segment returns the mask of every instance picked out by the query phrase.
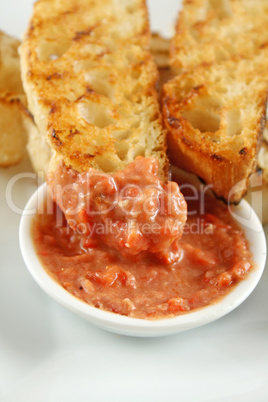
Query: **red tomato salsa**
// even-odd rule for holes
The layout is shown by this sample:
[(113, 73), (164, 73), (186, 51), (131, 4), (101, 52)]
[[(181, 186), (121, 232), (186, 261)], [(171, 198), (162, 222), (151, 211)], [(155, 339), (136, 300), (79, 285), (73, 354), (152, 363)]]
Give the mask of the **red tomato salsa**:
[(90, 239), (90, 248), (96, 238), (109, 246), (118, 250), (124, 255), (137, 254), (143, 251), (160, 252), (170, 246), (173, 241), (181, 237), (187, 216), (187, 205), (177, 183), (168, 182), (165, 186), (158, 177), (159, 162), (154, 158), (146, 158), (139, 156), (123, 170), (110, 175), (91, 169), (84, 173), (79, 173), (60, 164), (53, 175), (48, 178), (48, 184), (54, 200), (64, 213), (69, 225), (75, 231), (83, 234), (86, 239)]
[[(36, 215), (33, 224), (33, 236), (37, 252), (43, 265), (53, 278), (72, 294), (89, 304), (101, 309), (127, 316), (146, 319), (158, 319), (176, 316), (215, 302), (231, 290), (233, 286), (244, 278), (252, 266), (252, 257), (243, 232), (232, 219), (227, 206), (209, 196), (206, 197), (205, 211), (198, 212), (198, 202), (194, 201), (188, 203), (188, 215), (186, 225), (184, 220), (185, 202), (174, 182), (171, 191), (172, 208), (164, 213), (154, 207), (153, 224), (158, 220), (163, 226), (167, 219), (178, 219), (181, 223), (176, 229), (175, 234), (169, 229), (164, 233), (160, 230), (155, 237), (150, 224), (147, 237), (141, 229), (141, 242), (135, 240), (131, 247), (126, 247), (125, 242), (127, 234), (126, 227), (110, 240), (111, 234), (82, 231), (77, 230), (74, 219), (71, 227), (68, 223), (69, 216), (54, 203), (52, 211), (47, 207), (44, 213)], [(137, 202), (131, 204), (131, 210), (135, 209), (135, 224), (142, 222), (143, 214), (139, 196)], [(166, 188), (156, 180), (157, 195), (163, 200), (156, 205), (163, 205), (167, 208)], [(122, 217), (116, 205), (114, 216), (110, 209), (108, 214), (115, 225), (118, 216)], [(61, 170), (61, 176), (72, 174), (77, 180), (77, 173)], [(107, 181), (102, 189), (106, 195), (104, 187), (110, 188)], [(88, 215), (88, 210), (83, 200), (82, 204)], [(135, 164), (132, 168), (133, 177), (136, 170)], [(82, 190), (83, 199), (86, 191)], [(145, 185), (146, 191), (151, 187)], [(151, 181), (156, 185), (151, 176)]]

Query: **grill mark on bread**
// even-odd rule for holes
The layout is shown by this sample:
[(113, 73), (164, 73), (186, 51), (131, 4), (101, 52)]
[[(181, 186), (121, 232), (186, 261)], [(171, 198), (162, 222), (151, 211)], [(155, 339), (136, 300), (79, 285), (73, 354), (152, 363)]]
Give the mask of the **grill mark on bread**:
[(223, 156), (215, 154), (213, 154), (212, 153), (211, 158), (217, 160), (218, 161), (222, 161), (227, 159), (223, 157)]
[(241, 155), (246, 155), (248, 151), (246, 147), (245, 147), (243, 148), (239, 151), (240, 156)]
[(86, 36), (91, 35), (91, 34), (93, 31), (97, 26), (96, 24), (94, 27), (91, 27), (83, 31), (76, 32), (76, 34), (73, 39), (75, 41), (77, 41)]
[(47, 76), (47, 78), (46, 78), (48, 81), (52, 79), (61, 79), (63, 78), (62, 74), (61, 74), (57, 72), (56, 72), (52, 74)]
[(59, 137), (59, 136), (53, 128), (52, 131), (51, 135), (53, 139), (53, 142), (58, 146), (56, 147), (61, 147), (63, 144)]
[(80, 131), (76, 129), (70, 129), (70, 133), (69, 133), (68, 137), (71, 138), (78, 134), (80, 134)]

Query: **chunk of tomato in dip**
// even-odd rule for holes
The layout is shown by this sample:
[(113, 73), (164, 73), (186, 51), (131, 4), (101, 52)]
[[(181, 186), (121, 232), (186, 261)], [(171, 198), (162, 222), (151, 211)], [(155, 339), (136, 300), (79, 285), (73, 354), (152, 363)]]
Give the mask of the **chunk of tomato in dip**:
[(146, 158), (139, 156), (123, 170), (110, 175), (90, 168), (86, 173), (79, 173), (66, 167), (63, 163), (58, 166), (54, 174), (49, 175), (47, 181), (53, 199), (64, 213), (70, 228), (84, 236), (83, 248), (93, 248), (97, 238), (109, 246), (118, 250), (123, 254), (130, 254), (134, 255), (144, 251), (156, 253), (167, 249), (176, 240), (181, 238), (187, 215), (187, 205), (177, 183), (173, 182), (163, 183), (158, 176), (159, 164), (156, 158)]
[[(75, 225), (71, 227), (65, 217), (70, 218), (54, 203), (50, 204), (49, 200), (43, 213), (37, 214), (33, 222), (32, 233), (36, 250), (41, 262), (51, 277), (73, 295), (92, 306), (111, 312), (132, 317), (146, 319), (164, 319), (187, 313), (218, 301), (232, 290), (234, 286), (245, 278), (253, 266), (252, 257), (243, 231), (232, 218), (227, 206), (210, 196), (206, 196), (205, 203), (200, 211), (198, 201), (188, 201), (188, 218), (183, 230), (183, 234), (171, 242), (165, 240), (165, 247), (160, 247), (157, 240), (147, 243), (148, 247), (137, 253), (121, 253), (127, 247), (119, 245), (119, 238), (109, 241), (101, 235), (92, 239), (77, 230)], [(64, 171), (64, 175), (74, 174), (77, 178), (76, 172)], [(161, 189), (166, 188), (157, 181)], [(151, 246), (154, 252), (150, 251)]]

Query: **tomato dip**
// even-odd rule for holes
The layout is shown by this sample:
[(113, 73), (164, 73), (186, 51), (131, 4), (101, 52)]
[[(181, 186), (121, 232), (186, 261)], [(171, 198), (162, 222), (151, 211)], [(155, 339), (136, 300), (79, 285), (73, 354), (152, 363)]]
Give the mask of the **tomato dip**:
[(173, 182), (164, 185), (158, 176), (159, 163), (154, 157), (146, 158), (139, 156), (123, 170), (111, 175), (92, 169), (84, 173), (79, 173), (60, 164), (54, 173), (49, 175), (47, 182), (54, 200), (64, 213), (70, 227), (75, 231), (83, 234), (88, 244), (84, 243), (85, 249), (93, 246), (95, 239), (99, 239), (109, 246), (118, 250), (123, 254), (137, 254), (142, 251), (157, 252), (164, 250), (176, 239), (181, 238), (187, 215), (187, 205), (177, 183)]
[[(79, 174), (61, 164), (54, 176), (49, 178), (48, 182), (54, 202), (47, 201), (43, 213), (37, 214), (33, 222), (32, 233), (38, 256), (47, 272), (70, 293), (87, 303), (100, 309), (132, 317), (147, 319), (161, 319), (183, 314), (215, 302), (225, 295), (240, 281), (245, 278), (252, 265), (252, 257), (244, 234), (232, 218), (227, 206), (216, 200), (211, 196), (206, 196), (205, 206), (201, 212), (198, 200), (188, 202), (188, 215), (186, 224), (186, 204), (177, 184), (172, 182), (164, 185), (157, 176), (158, 166), (154, 158), (143, 158), (139, 157), (123, 171), (100, 177), (95, 171)], [(75, 183), (77, 187), (75, 191), (71, 185)]]

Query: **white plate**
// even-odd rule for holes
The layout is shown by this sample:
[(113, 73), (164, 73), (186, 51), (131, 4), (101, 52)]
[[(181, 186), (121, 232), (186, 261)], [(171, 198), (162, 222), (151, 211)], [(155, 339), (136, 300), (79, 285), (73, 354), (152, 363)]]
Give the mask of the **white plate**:
[[(23, 178), (17, 177), (13, 187), (13, 208), (8, 207), (5, 196), (7, 184), (17, 174), (31, 171), (29, 164), (25, 162), (17, 167), (0, 170), (0, 318), (0, 402), (41, 402), (108, 401), (129, 402), (133, 401), (156, 402), (160, 401), (205, 402), (268, 402), (268, 271), (266, 270), (258, 286), (249, 298), (237, 309), (222, 319), (198, 329), (165, 338), (147, 339), (131, 338), (112, 334), (94, 327), (57, 304), (52, 300), (36, 285), (27, 271), (19, 251), (18, 234), (20, 211), (36, 188), (36, 184), (31, 177)], [(22, 35), (30, 13), (31, 0), (0, 0), (0, 27), (11, 34)], [(157, 27), (163, 18), (166, 34), (170, 31), (167, 21), (174, 20), (179, 1), (174, 0), (151, 0)]]

